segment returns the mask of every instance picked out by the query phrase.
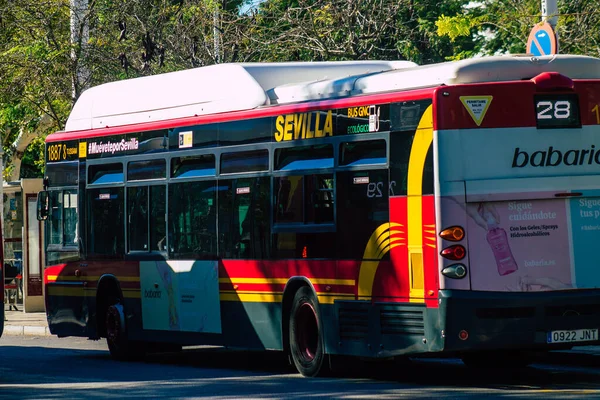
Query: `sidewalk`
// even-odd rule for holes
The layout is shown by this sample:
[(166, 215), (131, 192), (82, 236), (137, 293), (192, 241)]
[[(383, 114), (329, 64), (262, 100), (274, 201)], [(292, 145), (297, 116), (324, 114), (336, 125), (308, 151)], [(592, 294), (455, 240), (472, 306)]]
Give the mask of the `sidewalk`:
[(15, 311), (13, 310), (9, 311), (5, 309), (5, 315), (6, 319), (4, 322), (4, 330), (3, 335), (24, 335), (45, 336), (49, 336), (50, 334), (45, 312), (25, 313), (22, 311)]

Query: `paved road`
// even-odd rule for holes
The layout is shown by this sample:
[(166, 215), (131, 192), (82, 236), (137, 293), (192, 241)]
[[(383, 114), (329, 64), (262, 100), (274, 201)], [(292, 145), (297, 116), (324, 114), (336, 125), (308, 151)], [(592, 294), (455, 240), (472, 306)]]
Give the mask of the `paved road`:
[(465, 368), (459, 360), (428, 360), (414, 361), (407, 365), (365, 364), (332, 378), (306, 379), (295, 373), (278, 353), (258, 354), (210, 348), (187, 350), (180, 354), (156, 355), (141, 363), (117, 363), (109, 358), (105, 343), (72, 338), (58, 339), (53, 337), (7, 336), (0, 339), (0, 399), (62, 399), (133, 398), (272, 399), (328, 398), (343, 399), (427, 399), (431, 398), (444, 399), (518, 398), (565, 399), (600, 398), (600, 367), (560, 366), (537, 364), (532, 368), (501, 372), (473, 371)]

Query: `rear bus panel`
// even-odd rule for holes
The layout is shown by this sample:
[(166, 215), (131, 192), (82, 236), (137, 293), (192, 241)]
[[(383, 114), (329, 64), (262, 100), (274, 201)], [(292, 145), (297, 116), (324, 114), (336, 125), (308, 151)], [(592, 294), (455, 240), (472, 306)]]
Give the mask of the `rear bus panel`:
[[(455, 225), (465, 227), (466, 237), (460, 242), (468, 251), (463, 263), (467, 268), (467, 277), (453, 280), (440, 274), (440, 306), (445, 314), (445, 350), (515, 347), (548, 347), (548, 332), (560, 330), (597, 330), (584, 332), (585, 345), (597, 341), (600, 324), (600, 253), (596, 250), (600, 239), (600, 121), (597, 112), (600, 102), (600, 81), (576, 81), (574, 90), (541, 87), (532, 81), (449, 87), (438, 90), (434, 105), (438, 116), (435, 135), (438, 190), (437, 210), (440, 229)], [(468, 340), (458, 340), (458, 334), (463, 329), (469, 333)], [(454, 262), (439, 257), (441, 270)], [(440, 250), (455, 243), (440, 239)]]

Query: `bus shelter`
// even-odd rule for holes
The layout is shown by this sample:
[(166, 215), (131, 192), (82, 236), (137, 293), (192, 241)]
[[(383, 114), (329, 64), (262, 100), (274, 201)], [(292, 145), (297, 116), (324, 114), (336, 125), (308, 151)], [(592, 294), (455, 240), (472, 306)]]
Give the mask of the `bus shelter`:
[(3, 211), (2, 215), (3, 223), (5, 284), (9, 284), (13, 288), (5, 293), (5, 307), (26, 312), (37, 312), (44, 311), (42, 271), (43, 273), (43, 253), (42, 249), (43, 237), (42, 223), (36, 219), (36, 200), (37, 194), (42, 188), (42, 179), (22, 179), (14, 182), (4, 182), (2, 202)]

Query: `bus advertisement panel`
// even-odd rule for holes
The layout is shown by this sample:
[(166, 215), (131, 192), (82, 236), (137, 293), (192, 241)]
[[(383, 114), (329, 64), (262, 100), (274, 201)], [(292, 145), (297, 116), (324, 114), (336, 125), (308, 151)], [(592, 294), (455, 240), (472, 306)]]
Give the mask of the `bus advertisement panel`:
[[(46, 187), (40, 196), (40, 219), (46, 219), (46, 310), (53, 335), (106, 338), (113, 358), (134, 359), (152, 351), (202, 344), (287, 352), (298, 371), (308, 377), (324, 373), (338, 356), (385, 358), (431, 354), (459, 356), (469, 365), (527, 365), (535, 352), (599, 343), (600, 279), (594, 268), (599, 256), (593, 251), (600, 227), (600, 140), (600, 59), (564, 55), (535, 59), (508, 56), (459, 61), (427, 66), (382, 62), (228, 64), (227, 79), (217, 73), (218, 66), (106, 84), (86, 91), (73, 109), (65, 130), (47, 137)], [(116, 93), (128, 93), (129, 101), (111, 102)], [(240, 99), (240, 87), (251, 96)]]

